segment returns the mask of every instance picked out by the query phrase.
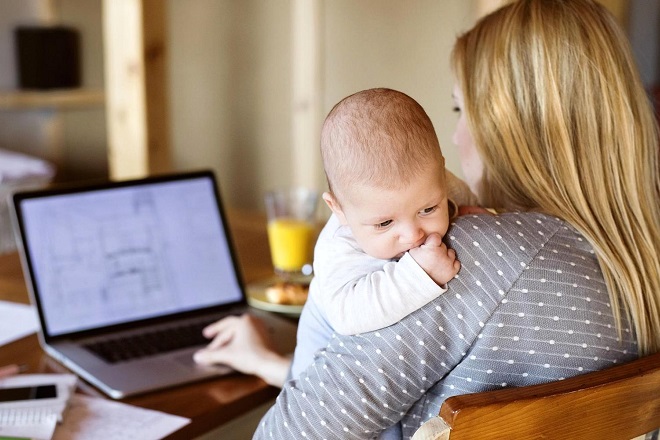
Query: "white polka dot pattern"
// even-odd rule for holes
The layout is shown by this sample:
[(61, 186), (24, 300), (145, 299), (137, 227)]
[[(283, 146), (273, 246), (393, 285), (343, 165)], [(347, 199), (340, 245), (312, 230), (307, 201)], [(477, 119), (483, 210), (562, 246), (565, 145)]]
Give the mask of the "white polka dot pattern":
[(274, 407), (269, 410), (255, 434), (255, 438), (343, 438), (375, 438), (380, 431), (400, 421), (403, 438), (409, 438), (421, 424), (438, 413), (441, 404), (448, 396), (513, 386), (521, 386), (556, 380), (607, 367), (636, 358), (637, 350), (631, 331), (626, 327), (621, 341), (616, 331), (605, 284), (593, 251), (577, 231), (560, 220), (540, 214), (512, 213), (498, 216), (483, 215), (458, 218), (447, 234), (449, 245), (455, 249), (462, 265), (459, 275), (450, 282), (447, 292), (394, 325), (373, 333), (333, 338), (325, 349), (318, 353), (313, 364), (296, 380), (285, 385)]

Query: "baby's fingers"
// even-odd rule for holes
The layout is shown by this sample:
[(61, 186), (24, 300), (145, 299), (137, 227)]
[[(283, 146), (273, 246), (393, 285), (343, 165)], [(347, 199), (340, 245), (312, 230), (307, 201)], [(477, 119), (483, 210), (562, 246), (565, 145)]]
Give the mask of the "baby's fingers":
[(440, 235), (436, 233), (431, 233), (433, 234), (429, 234), (425, 241), (424, 246), (435, 247), (442, 247), (444, 244)]

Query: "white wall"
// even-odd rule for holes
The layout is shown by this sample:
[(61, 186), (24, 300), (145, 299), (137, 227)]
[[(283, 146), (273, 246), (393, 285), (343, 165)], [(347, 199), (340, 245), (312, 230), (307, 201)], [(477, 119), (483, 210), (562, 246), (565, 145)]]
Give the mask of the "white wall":
[(189, 169), (210, 166), (217, 171), (222, 191), (231, 205), (260, 209), (263, 189), (282, 184), (291, 173), (291, 164), (284, 160), (290, 145), (291, 111), (289, 1), (235, 0), (169, 0), (170, 63), (172, 142), (174, 162), (178, 169)]
[(410, 95), (420, 103), (431, 117), (447, 161), (447, 166), (460, 174), (460, 168), (451, 139), (457, 115), (452, 113), (453, 103), (451, 96), (454, 81), (449, 66), (449, 55), (457, 34), (471, 25), (472, 13), (471, 2), (455, 1), (418, 0), (414, 2), (403, 2), (396, 0), (333, 0), (325, 2), (325, 94), (324, 115), (341, 98), (359, 90), (375, 87), (387, 87), (399, 90)]
[[(263, 193), (270, 188), (292, 184), (292, 28), (292, 5), (290, 0), (169, 0), (167, 4), (169, 35), (171, 126), (174, 167), (178, 170), (211, 167), (217, 171), (223, 192), (229, 204), (249, 208), (261, 208)], [(458, 169), (450, 140), (455, 117), (450, 111), (451, 77), (448, 66), (448, 55), (456, 33), (470, 24), (471, 1), (418, 0), (414, 3), (395, 0), (320, 0), (321, 106), (318, 124), (333, 104), (343, 97), (360, 89), (383, 86), (399, 89), (416, 98), (431, 115), (451, 169)], [(47, 154), (53, 143), (63, 142), (63, 161), (73, 178), (105, 177), (107, 170), (104, 114), (102, 109), (85, 109), (56, 114), (48, 111), (0, 112), (0, 146), (39, 155)], [(74, 26), (81, 32), (83, 79), (85, 87), (103, 86), (101, 0), (53, 0), (58, 22)], [(11, 28), (18, 23), (39, 21), (44, 15), (42, 0), (0, 0), (0, 88), (14, 88), (16, 84)], [(319, 189), (326, 188), (320, 163), (299, 165), (315, 167)], [(317, 150), (318, 143), (308, 146)]]
[[(261, 209), (263, 193), (270, 188), (292, 184), (291, 143), (291, 107), (292, 95), (291, 72), (291, 1), (235, 0), (169, 0), (171, 109), (174, 158), (177, 169), (187, 169), (210, 166), (217, 170), (224, 196), (232, 205)], [(417, 99), (432, 117), (451, 170), (459, 171), (459, 166), (450, 141), (456, 117), (452, 114), (451, 89), (453, 84), (448, 63), (449, 53), (456, 34), (471, 23), (471, 2), (424, 0), (405, 2), (397, 0), (323, 0), (321, 4), (322, 94), (323, 116), (341, 98), (360, 89), (382, 86), (398, 89)], [(326, 188), (320, 164), (311, 164), (318, 167), (319, 188)]]
[[(270, 188), (292, 184), (292, 0), (168, 0), (170, 109), (174, 169), (183, 170), (210, 167), (217, 171), (223, 193), (229, 205), (261, 209), (263, 193)], [(473, 10), (502, 0), (358, 0), (318, 0), (321, 18), (320, 40), (321, 60), (321, 106), (318, 124), (333, 104), (350, 93), (366, 88), (384, 86), (401, 90), (418, 100), (431, 116), (447, 160), (448, 167), (461, 175), (451, 138), (456, 116), (450, 112), (452, 80), (448, 59), (455, 36), (473, 23)], [(67, 112), (59, 116), (65, 121), (62, 136), (66, 166), (78, 177), (106, 176), (107, 170), (104, 115), (102, 109)], [(57, 15), (65, 23), (77, 27), (82, 33), (83, 80), (86, 87), (103, 85), (101, 0), (54, 0)], [(0, 147), (38, 154), (52, 142), (52, 114), (42, 111), (0, 112)], [(43, 12), (43, 0), (0, 0), (0, 88), (13, 88), (16, 84), (11, 28), (17, 23), (35, 21)], [(632, 36), (645, 78), (657, 75), (658, 42), (638, 49), (651, 33), (657, 37), (657, 4), (648, 12), (650, 2), (635, 0), (630, 3), (633, 7), (648, 6), (639, 13), (632, 12), (633, 23), (645, 18), (644, 26), (630, 25)], [(325, 189), (321, 164), (304, 164), (316, 168), (318, 188)]]
[[(65, 158), (68, 174), (83, 178), (92, 178), (106, 175), (108, 168), (106, 152), (107, 143), (105, 126), (105, 112), (103, 106), (95, 108), (87, 108), (73, 111), (61, 112), (64, 126), (63, 135), (63, 141), (66, 146)], [(57, 13), (64, 23), (78, 30), (81, 35), (81, 66), (83, 85), (90, 88), (102, 88), (104, 83), (103, 66), (102, 11), (102, 0), (57, 0)]]
[[(175, 166), (180, 169), (210, 166), (217, 170), (225, 198), (234, 206), (261, 208), (263, 193), (270, 188), (294, 183), (292, 168), (292, 118), (291, 0), (168, 0), (171, 56), (171, 110)], [(503, 0), (358, 0), (320, 0), (321, 25), (320, 40), (321, 60), (321, 119), (339, 99), (361, 89), (382, 86), (398, 89), (417, 99), (430, 115), (438, 135), (450, 169), (461, 176), (460, 167), (451, 141), (456, 115), (452, 114), (451, 90), (453, 82), (448, 59), (456, 35), (471, 26), (478, 11), (484, 12), (501, 4)], [(638, 53), (642, 64), (657, 66), (657, 43)], [(326, 188), (319, 163), (304, 163), (295, 166), (315, 166), (319, 189)], [(658, 32), (646, 16), (644, 36)], [(658, 3), (645, 0), (633, 0), (631, 7), (639, 7), (639, 3)], [(609, 7), (620, 7), (621, 1), (605, 1)], [(632, 31), (641, 32), (638, 26), (631, 26)]]

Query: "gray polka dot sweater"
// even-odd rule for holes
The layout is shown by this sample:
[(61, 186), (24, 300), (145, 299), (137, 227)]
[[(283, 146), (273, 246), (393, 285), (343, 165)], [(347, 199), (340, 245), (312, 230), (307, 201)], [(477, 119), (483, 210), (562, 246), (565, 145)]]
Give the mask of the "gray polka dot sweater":
[(351, 336), (334, 335), (327, 347), (316, 354), (313, 364), (296, 379), (285, 384), (275, 404), (262, 419), (254, 438), (291, 439), (295, 438), (330, 439), (375, 438), (384, 429), (400, 421), (403, 438), (410, 438), (423, 422), (438, 414), (440, 405), (449, 396), (507, 387), (543, 383), (609, 367), (637, 358), (637, 347), (631, 330), (625, 324), (620, 339), (615, 327), (606, 286), (596, 258), (590, 245), (575, 229), (559, 219), (536, 213), (511, 213), (497, 216), (484, 215), (460, 217), (451, 227), (445, 238), (456, 251), (462, 266), (458, 276), (450, 282), (448, 291), (394, 325), (374, 332)]

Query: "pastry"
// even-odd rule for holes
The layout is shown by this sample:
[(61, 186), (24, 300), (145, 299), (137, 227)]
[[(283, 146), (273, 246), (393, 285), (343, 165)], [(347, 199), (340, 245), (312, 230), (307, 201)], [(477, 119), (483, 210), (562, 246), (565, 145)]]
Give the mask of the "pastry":
[(306, 302), (308, 294), (309, 286), (305, 284), (282, 282), (277, 282), (277, 283), (266, 288), (266, 297), (268, 301), (277, 304), (298, 305), (302, 305)]

